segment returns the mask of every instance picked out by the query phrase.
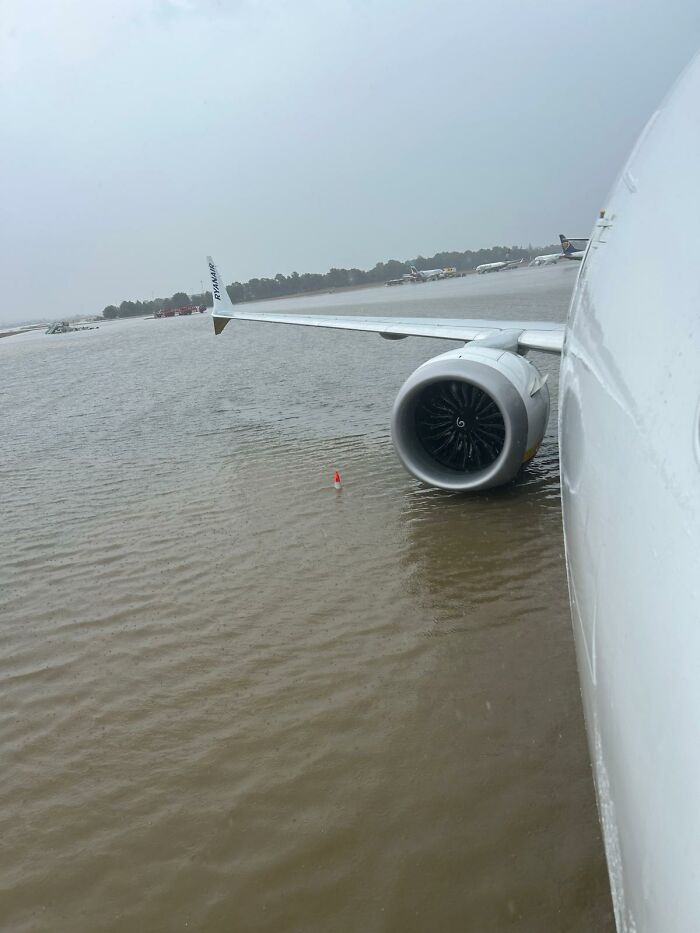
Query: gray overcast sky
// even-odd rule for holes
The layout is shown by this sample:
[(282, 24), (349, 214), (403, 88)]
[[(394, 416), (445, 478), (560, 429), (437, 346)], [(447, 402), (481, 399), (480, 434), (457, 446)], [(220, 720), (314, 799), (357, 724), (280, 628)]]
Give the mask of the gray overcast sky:
[(586, 234), (642, 124), (700, 45), (700, 6), (696, 0), (550, 0), (466, 0), (346, 2), (241, 0), (0, 0), (0, 271), (0, 320), (100, 312), (106, 304), (200, 289), (207, 251), (216, 257), (226, 281), (293, 271), (325, 271), (332, 265), (368, 267), (378, 260), (500, 244), (553, 242), (558, 233)]

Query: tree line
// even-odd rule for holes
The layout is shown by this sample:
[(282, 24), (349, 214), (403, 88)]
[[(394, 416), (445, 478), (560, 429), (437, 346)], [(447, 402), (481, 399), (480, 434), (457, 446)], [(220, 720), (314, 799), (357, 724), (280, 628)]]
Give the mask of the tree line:
[[(561, 251), (559, 243), (536, 248), (529, 244), (527, 248), (516, 246), (495, 246), (487, 249), (446, 252), (440, 252), (429, 258), (420, 256), (406, 261), (390, 260), (378, 263), (370, 270), (334, 268), (325, 273), (292, 273), (288, 276), (280, 273), (271, 278), (254, 278), (245, 283), (235, 282), (226, 287), (233, 303), (295, 295), (317, 291), (383, 283), (391, 279), (400, 278), (412, 264), (419, 270), (435, 268), (454, 267), (459, 272), (471, 271), (480, 264), (508, 260), (530, 259), (536, 254)], [(105, 319), (152, 315), (155, 311), (192, 304), (212, 306), (211, 291), (198, 294), (176, 292), (171, 298), (159, 298), (148, 301), (122, 301), (119, 306), (109, 304), (102, 312)]]

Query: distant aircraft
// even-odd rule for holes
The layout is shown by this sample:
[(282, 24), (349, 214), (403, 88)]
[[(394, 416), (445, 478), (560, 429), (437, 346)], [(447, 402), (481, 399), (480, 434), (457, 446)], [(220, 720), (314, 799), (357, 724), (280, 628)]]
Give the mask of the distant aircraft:
[(404, 276), (415, 281), (433, 281), (443, 277), (445, 273), (445, 269), (418, 270), (414, 265), (410, 265), (410, 274)]
[(537, 256), (530, 262), (530, 266), (536, 266), (554, 264), (564, 258), (565, 258), (563, 253), (556, 253), (552, 254), (545, 254)]
[(562, 253), (565, 258), (579, 261), (583, 260), (589, 240), (588, 238), (568, 238), (560, 233), (559, 237), (562, 248)]
[(522, 264), (523, 260), (508, 260), (482, 264), (476, 267), (475, 271), (479, 274), (491, 273), (517, 267)]
[(700, 918), (700, 622), (700, 366), (700, 279), (697, 274), (700, 134), (700, 60), (698, 56), (643, 132), (585, 249), (566, 324), (532, 321), (293, 315), (234, 309), (211, 259), (214, 329), (219, 334), (231, 319), (375, 332), (391, 340), (411, 335), (455, 340), (462, 345), (425, 362), (404, 382), (394, 405), (391, 429), (397, 455), (412, 474), (427, 484), (458, 492), (481, 490), (508, 482), (535, 453), (548, 423), (549, 395), (545, 377), (523, 354), (529, 350), (561, 353), (559, 435), (564, 539), (578, 668), (618, 933), (695, 933)]

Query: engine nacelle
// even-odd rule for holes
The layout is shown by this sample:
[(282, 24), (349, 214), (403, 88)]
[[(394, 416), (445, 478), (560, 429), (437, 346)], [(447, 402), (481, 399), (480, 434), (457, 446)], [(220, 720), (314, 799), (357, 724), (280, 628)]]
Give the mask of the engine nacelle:
[(391, 429), (394, 446), (403, 465), (415, 477), (432, 486), (452, 491), (475, 491), (505, 484), (515, 476), (522, 465), (534, 456), (543, 438), (549, 415), (549, 393), (545, 377), (526, 359), (510, 351), (472, 345), (437, 356), (422, 365), (404, 382), (394, 405)]

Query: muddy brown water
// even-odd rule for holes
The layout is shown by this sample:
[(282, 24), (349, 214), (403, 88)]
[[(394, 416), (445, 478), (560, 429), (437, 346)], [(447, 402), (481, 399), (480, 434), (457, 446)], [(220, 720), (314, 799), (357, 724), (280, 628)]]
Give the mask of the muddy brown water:
[[(423, 360), (454, 345), (417, 338), (391, 344), (374, 336), (235, 323), (215, 340), (209, 319), (197, 318), (121, 321), (88, 333), (10, 338), (0, 344), (2, 423), (0, 566), (0, 929), (12, 931), (364, 931), (612, 931), (613, 920), (582, 716), (563, 563), (555, 408), (540, 455), (513, 485), (487, 495), (464, 497), (426, 489), (402, 471), (391, 450), (388, 414), (401, 381)], [(264, 308), (324, 312), (564, 319), (576, 270), (557, 267), (272, 303)], [(557, 359), (532, 355), (549, 377), (556, 401)], [(341, 470), (343, 489), (333, 490), (334, 469)]]

